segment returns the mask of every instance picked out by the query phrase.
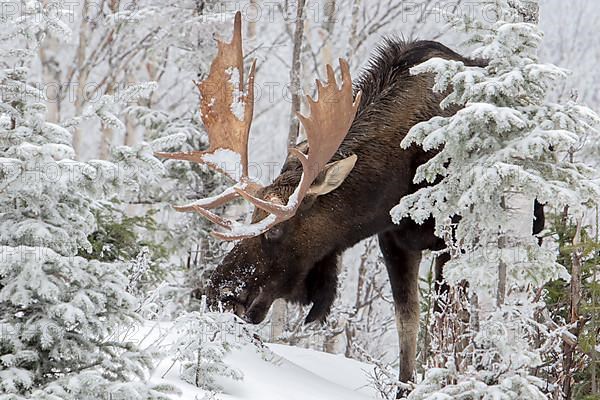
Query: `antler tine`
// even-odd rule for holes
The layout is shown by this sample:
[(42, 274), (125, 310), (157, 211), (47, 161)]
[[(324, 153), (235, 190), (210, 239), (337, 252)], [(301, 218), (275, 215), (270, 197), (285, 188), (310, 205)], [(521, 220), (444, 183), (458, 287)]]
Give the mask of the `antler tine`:
[(337, 87), (336, 76), (335, 78), (335, 73), (332, 66), (330, 64), (326, 64), (327, 78), (327, 86), (331, 84), (336, 85)]
[(198, 213), (210, 221), (225, 228), (230, 229), (233, 224), (233, 222), (217, 215), (205, 208), (198, 206), (193, 206), (189, 211), (193, 211)]
[(207, 209), (212, 209), (217, 208), (239, 197), (239, 194), (231, 187), (230, 187), (218, 195), (212, 197), (201, 199), (187, 205), (173, 207), (178, 211), (184, 212), (193, 211), (195, 207), (201, 207)]

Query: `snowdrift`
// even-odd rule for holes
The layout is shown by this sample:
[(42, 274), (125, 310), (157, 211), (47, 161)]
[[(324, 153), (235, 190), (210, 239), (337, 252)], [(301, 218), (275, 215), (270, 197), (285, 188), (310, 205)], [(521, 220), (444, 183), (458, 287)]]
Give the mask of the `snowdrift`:
[[(224, 358), (228, 365), (241, 371), (244, 375), (243, 379), (238, 381), (224, 377), (217, 378), (217, 382), (224, 390), (216, 395), (214, 399), (225, 400), (370, 400), (377, 398), (375, 391), (369, 384), (369, 378), (373, 370), (373, 366), (336, 355), (301, 348), (275, 344), (266, 345), (274, 354), (266, 360), (263, 354), (252, 344), (245, 344), (233, 350)], [(167, 356), (158, 364), (151, 377), (152, 382), (158, 384), (171, 384), (181, 389), (181, 396), (172, 395), (173, 399), (192, 400), (212, 399), (207, 392), (180, 379), (180, 364)], [(145, 332), (143, 342), (147, 342), (157, 335), (149, 335)], [(168, 335), (166, 340), (161, 340), (160, 347), (168, 345)], [(161, 325), (160, 331), (169, 330), (169, 325)]]

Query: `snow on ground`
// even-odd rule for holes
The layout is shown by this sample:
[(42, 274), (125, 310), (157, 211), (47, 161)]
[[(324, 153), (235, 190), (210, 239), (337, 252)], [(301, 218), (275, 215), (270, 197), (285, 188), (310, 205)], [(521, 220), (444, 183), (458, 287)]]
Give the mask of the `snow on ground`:
[[(216, 395), (215, 399), (222, 400), (372, 400), (376, 398), (376, 392), (369, 384), (369, 376), (374, 367), (345, 357), (301, 348), (276, 344), (268, 344), (269, 349), (276, 355), (270, 360), (265, 360), (266, 357), (251, 344), (244, 344), (239, 349), (234, 349), (224, 358), (228, 365), (243, 372), (244, 378), (240, 381), (222, 377), (217, 379), (217, 383), (224, 389), (222, 393)], [(207, 392), (181, 380), (179, 376), (179, 366), (171, 357), (167, 357), (158, 364), (151, 377), (153, 383), (167, 383), (177, 386), (182, 392), (181, 396), (173, 396), (174, 399), (187, 400), (202, 400)], [(142, 341), (142, 345), (154, 344), (167, 349), (173, 337), (169, 323), (160, 323), (151, 328), (147, 327), (136, 334)]]

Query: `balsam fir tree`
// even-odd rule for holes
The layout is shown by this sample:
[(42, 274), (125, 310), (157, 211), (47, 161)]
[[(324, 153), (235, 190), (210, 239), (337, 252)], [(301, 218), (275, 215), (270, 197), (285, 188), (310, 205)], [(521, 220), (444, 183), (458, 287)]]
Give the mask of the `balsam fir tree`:
[[(150, 176), (160, 164), (154, 159), (148, 146), (131, 149), (122, 148), (119, 153), (124, 163), (116, 164), (105, 161), (80, 162), (75, 160), (71, 133), (64, 127), (45, 121), (44, 91), (29, 80), (29, 71), (44, 37), (55, 32), (46, 15), (36, 15), (45, 11), (42, 6), (23, 9), (23, 17), (8, 21), (12, 33), (0, 37), (0, 172), (0, 324), (0, 399), (93, 399), (108, 398), (151, 399), (166, 398), (167, 387), (154, 387), (144, 382), (153, 354), (120, 337), (119, 331), (139, 322), (136, 311), (139, 301), (127, 291), (128, 278), (123, 274), (127, 266), (122, 262), (104, 262), (77, 255), (93, 251), (87, 236), (97, 227), (92, 209), (102, 207), (100, 200), (135, 187), (140, 176)], [(82, 117), (89, 118), (94, 115), (104, 121), (117, 121), (111, 109), (118, 102), (106, 97)], [(23, 43), (23, 48), (15, 48), (15, 43)]]
[[(566, 77), (566, 72), (556, 66), (538, 63), (537, 52), (542, 36), (536, 24), (527, 21), (528, 10), (535, 9), (536, 1), (494, 0), (484, 2), (485, 16), (496, 9), (497, 21), (493, 23), (465, 18), (456, 21), (457, 25), (471, 35), (468, 44), (476, 46), (472, 56), (490, 61), (486, 68), (468, 68), (460, 62), (432, 59), (412, 69), (412, 74), (433, 73), (437, 79), (433, 90), (450, 93), (441, 106), (459, 105), (465, 107), (450, 118), (437, 117), (413, 127), (402, 143), (403, 148), (415, 144), (439, 153), (417, 171), (415, 182), (437, 183), (404, 198), (390, 213), (395, 221), (408, 216), (420, 223), (430, 216), (435, 218), (437, 235), (447, 238), (452, 258), (445, 266), (445, 281), (454, 285), (466, 281), (479, 309), (471, 329), (472, 340), (468, 362), (459, 365), (453, 359), (427, 372), (424, 380), (408, 398), (414, 399), (455, 398), (544, 399), (545, 383), (530, 374), (531, 368), (540, 366), (543, 352), (556, 345), (556, 335), (536, 319), (536, 312), (543, 304), (533, 301), (535, 291), (550, 280), (569, 277), (565, 268), (556, 262), (556, 254), (540, 246), (531, 233), (534, 198), (551, 208), (568, 205), (573, 213), (600, 198), (600, 189), (593, 170), (569, 156), (578, 146), (595, 144), (589, 141), (596, 133), (600, 118), (589, 109), (573, 102), (558, 104), (549, 102), (546, 97), (553, 86)], [(541, 332), (547, 340), (535, 346), (531, 338)], [(455, 217), (461, 217), (457, 225), (450, 224)]]

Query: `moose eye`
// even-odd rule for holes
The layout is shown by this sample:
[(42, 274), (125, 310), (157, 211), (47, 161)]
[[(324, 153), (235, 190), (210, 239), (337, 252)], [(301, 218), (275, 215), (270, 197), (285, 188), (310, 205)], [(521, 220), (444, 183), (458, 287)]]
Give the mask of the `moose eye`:
[(265, 238), (269, 241), (276, 241), (280, 239), (283, 235), (283, 228), (280, 226), (276, 225), (264, 233)]

